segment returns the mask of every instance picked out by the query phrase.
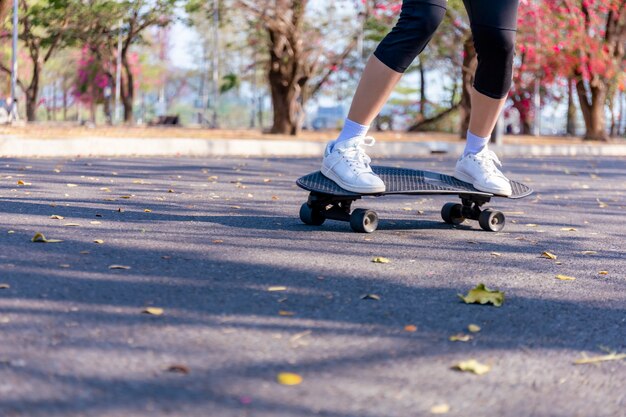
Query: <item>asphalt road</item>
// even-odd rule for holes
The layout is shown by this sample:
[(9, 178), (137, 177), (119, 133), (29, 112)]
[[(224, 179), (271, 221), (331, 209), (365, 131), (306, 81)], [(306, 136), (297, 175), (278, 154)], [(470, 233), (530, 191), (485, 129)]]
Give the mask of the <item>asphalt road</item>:
[[(126, 159), (3, 159), (0, 164), (0, 417), (87, 416), (334, 417), (429, 416), (437, 405), (450, 416), (626, 417), (626, 360), (574, 365), (579, 358), (626, 352), (626, 225), (626, 170), (624, 158), (506, 159), (504, 172), (536, 189), (535, 195), (520, 201), (497, 199), (490, 204), (506, 213), (509, 222), (502, 233), (483, 232), (474, 221), (454, 228), (441, 222), (440, 206), (456, 198), (403, 196), (361, 200), (356, 206), (376, 209), (382, 220), (378, 231), (370, 235), (352, 233), (347, 223), (329, 221), (319, 228), (303, 225), (298, 218), (299, 207), (308, 195), (293, 184), (296, 178), (317, 168), (318, 161), (310, 159)], [(481, 282), (506, 293), (503, 307), (465, 304), (457, 297)], [(378, 160), (383, 164), (451, 171), (454, 162), (450, 157)], [(450, 369), (455, 363), (472, 358), (492, 368), (482, 376)], [(280, 372), (295, 372), (303, 378), (300, 385), (282, 386), (275, 380)], [(449, 336), (466, 331), (470, 323), (482, 327), (468, 342), (451, 342)], [(64, 242), (32, 243), (35, 232)], [(163, 315), (141, 313), (147, 307), (163, 308)], [(371, 263), (372, 257), (387, 257), (390, 264)], [(543, 251), (554, 253), (556, 260), (541, 258)], [(565, 282), (555, 278), (560, 274), (576, 278)], [(131, 269), (109, 269), (114, 264)], [(379, 299), (362, 299), (372, 293)]]

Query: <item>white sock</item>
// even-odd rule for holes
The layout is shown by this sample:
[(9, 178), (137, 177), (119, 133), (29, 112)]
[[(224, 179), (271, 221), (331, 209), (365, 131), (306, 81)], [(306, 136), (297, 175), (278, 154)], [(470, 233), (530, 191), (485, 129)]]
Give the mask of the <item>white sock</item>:
[(357, 137), (361, 137), (366, 135), (370, 127), (371, 126), (366, 125), (362, 125), (350, 120), (351, 119), (346, 118), (345, 121), (344, 126), (338, 138), (336, 139), (335, 144), (344, 141)]
[(468, 129), (467, 134), (466, 144), (463, 155), (465, 156), (471, 154), (476, 154), (486, 148), (489, 143), (490, 137), (483, 138), (471, 133)]

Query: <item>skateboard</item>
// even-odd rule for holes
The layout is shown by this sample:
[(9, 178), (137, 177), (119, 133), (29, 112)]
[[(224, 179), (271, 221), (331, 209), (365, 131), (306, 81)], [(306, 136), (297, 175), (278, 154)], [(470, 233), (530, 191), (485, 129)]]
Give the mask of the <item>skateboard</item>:
[(456, 195), (461, 199), (461, 203), (446, 203), (441, 210), (441, 218), (448, 224), (457, 225), (462, 223), (467, 219), (478, 221), (481, 228), (487, 231), (498, 232), (504, 228), (506, 220), (503, 212), (482, 207), (496, 197), (519, 199), (529, 196), (534, 190), (519, 182), (511, 181), (513, 194), (508, 198), (475, 189), (471, 184), (459, 180), (451, 176), (435, 172), (383, 166), (372, 166), (373, 171), (384, 181), (387, 189), (384, 193), (370, 194), (354, 193), (343, 189), (318, 171), (299, 178), (296, 182), (298, 186), (310, 192), (307, 202), (301, 205), (299, 216), (302, 222), (309, 225), (321, 225), (328, 219), (349, 222), (353, 231), (363, 233), (372, 233), (377, 229), (379, 221), (378, 214), (373, 210), (361, 208), (351, 210), (352, 203), (366, 196), (378, 197), (388, 195)]

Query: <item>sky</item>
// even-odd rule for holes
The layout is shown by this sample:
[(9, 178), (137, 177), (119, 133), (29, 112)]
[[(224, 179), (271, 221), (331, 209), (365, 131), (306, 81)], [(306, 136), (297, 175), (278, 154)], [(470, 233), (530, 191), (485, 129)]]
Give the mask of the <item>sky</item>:
[(188, 69), (195, 68), (196, 66), (193, 61), (191, 50), (196, 40), (196, 36), (194, 30), (188, 27), (184, 24), (180, 22), (177, 22), (172, 29), (170, 40), (171, 46), (169, 55), (172, 62), (178, 67)]

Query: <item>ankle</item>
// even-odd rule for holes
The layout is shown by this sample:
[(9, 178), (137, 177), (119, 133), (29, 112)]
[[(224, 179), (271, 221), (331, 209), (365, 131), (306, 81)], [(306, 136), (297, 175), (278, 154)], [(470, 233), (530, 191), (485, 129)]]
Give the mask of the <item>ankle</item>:
[(345, 120), (344, 126), (338, 137), (335, 141), (335, 144), (357, 137), (365, 137), (370, 127), (369, 125), (362, 125), (347, 118)]
[(467, 135), (466, 145), (463, 154), (465, 156), (472, 154), (476, 154), (482, 151), (487, 148), (490, 138), (491, 137), (481, 137), (474, 134), (468, 130)]

